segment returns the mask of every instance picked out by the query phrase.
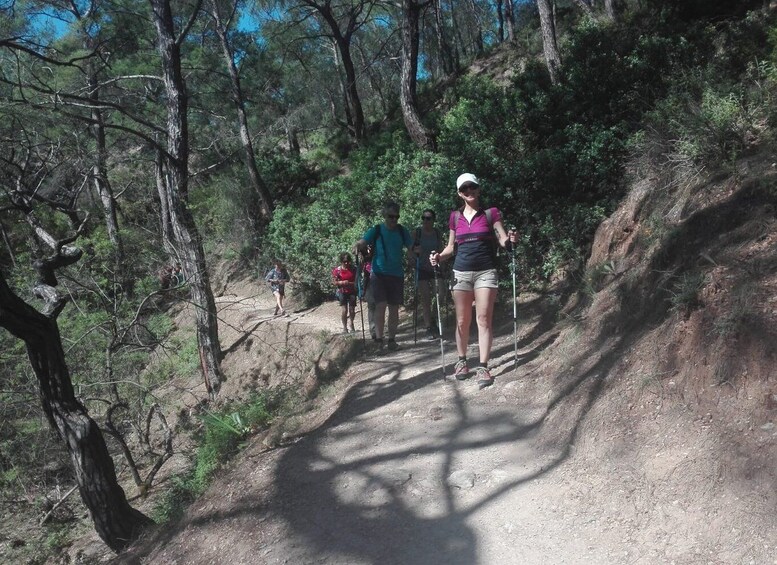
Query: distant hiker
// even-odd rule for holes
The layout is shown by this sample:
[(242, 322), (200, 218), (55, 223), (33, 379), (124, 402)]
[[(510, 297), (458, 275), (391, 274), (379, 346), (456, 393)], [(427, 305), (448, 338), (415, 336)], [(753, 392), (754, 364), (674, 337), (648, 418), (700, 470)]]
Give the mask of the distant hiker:
[(161, 268), (158, 274), (158, 277), (161, 289), (166, 289), (170, 288), (172, 282), (172, 278), (173, 268), (171, 265), (166, 265)]
[[(418, 281), (418, 291), (422, 312), (423, 323), (426, 330), (426, 338), (430, 340), (436, 339), (437, 332), (432, 323), (431, 302), (432, 290), (435, 284), (434, 270), (429, 260), (430, 253), (441, 251), (444, 247), (441, 233), (435, 226), (436, 213), (430, 209), (425, 209), (421, 215), (422, 225), (415, 229), (414, 247), (420, 251), (417, 255)], [(435, 292), (439, 301), (441, 294), (439, 287)]]
[[(372, 245), (374, 254), (370, 279), (375, 301), (375, 330), (378, 347), (382, 349), (383, 345), (384, 331), (387, 325), (388, 342), (387, 346), (391, 351), (399, 349), (395, 339), (398, 325), (399, 307), (403, 303), (404, 283), (404, 264), (413, 257), (403, 254), (403, 248), (411, 249), (413, 241), (407, 229), (399, 224), (400, 208), (396, 202), (387, 202), (382, 209), (384, 223), (371, 227), (355, 245), (356, 250), (363, 256), (368, 245)], [(388, 322), (386, 325), (386, 309), (388, 305)]]
[(185, 279), (180, 263), (178, 263), (172, 268), (171, 277), (171, 286), (178, 286), (184, 283)]
[(167, 289), (176, 287), (183, 283), (185, 280), (184, 276), (182, 272), (180, 263), (176, 263), (175, 265), (166, 265), (160, 270), (158, 276), (161, 289)]
[(282, 317), (286, 313), (283, 305), (285, 294), (285, 285), (290, 279), (287, 271), (279, 260), (275, 260), (273, 268), (268, 271), (265, 277), (265, 281), (269, 283), (272, 292), (276, 300), (276, 307), (274, 313), (275, 316), (281, 315)]
[[(357, 273), (350, 253), (344, 252), (339, 255), (340, 264), (332, 270), (333, 283), (336, 289), (336, 297), (341, 307), (341, 317), (343, 333), (355, 332), (354, 322), (357, 296), (356, 281)], [(350, 330), (348, 325), (350, 319)]]
[(456, 342), (459, 359), (455, 366), (455, 376), (459, 381), (468, 378), (467, 352), (469, 333), (472, 316), (472, 304), (474, 299), (478, 330), (479, 364), (474, 367), (480, 389), (493, 385), (493, 377), (487, 368), (493, 339), (492, 326), (494, 305), (498, 289), (496, 265), (496, 244), (511, 250), (517, 239), (517, 232), (506, 233), (500, 211), (496, 208), (482, 209), (480, 203), (480, 183), (473, 173), (465, 173), (458, 177), (456, 183), (458, 195), (464, 202), (463, 207), (452, 212), (449, 219), (449, 237), (447, 245), (442, 252), (430, 254), (430, 263), (435, 266), (454, 255), (456, 247), (453, 269), (454, 277), (452, 288), (457, 320)]

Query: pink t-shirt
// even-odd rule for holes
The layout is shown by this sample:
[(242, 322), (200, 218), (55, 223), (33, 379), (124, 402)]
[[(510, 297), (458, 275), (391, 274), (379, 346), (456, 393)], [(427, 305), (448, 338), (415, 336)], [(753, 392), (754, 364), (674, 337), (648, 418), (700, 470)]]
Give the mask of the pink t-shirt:
[[(488, 219), (484, 210), (480, 209), (469, 222), (461, 211), (452, 211), (449, 220), (449, 228), (455, 231), (455, 239), (457, 247), (453, 268), (460, 271), (478, 271), (496, 268), (496, 262), (495, 251), (497, 243), (496, 236), (494, 232), (493, 225), (489, 225)], [(491, 219), (494, 224), (501, 221), (501, 212), (496, 208), (490, 208)]]

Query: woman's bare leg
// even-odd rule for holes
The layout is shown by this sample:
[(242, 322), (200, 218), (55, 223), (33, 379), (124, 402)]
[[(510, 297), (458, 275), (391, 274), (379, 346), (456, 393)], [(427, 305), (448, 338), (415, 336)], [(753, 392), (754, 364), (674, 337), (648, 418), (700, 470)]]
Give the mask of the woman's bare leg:
[(350, 327), (351, 331), (355, 331), (354, 323), (356, 312), (356, 296), (351, 296), (348, 305), (349, 311)]
[(479, 360), (485, 366), (489, 360), (493, 339), (492, 325), (494, 305), (497, 295), (498, 289), (492, 288), (482, 288), (474, 290), (475, 300), (476, 319), (478, 328)]
[(453, 297), (456, 313), (456, 344), (459, 357), (465, 357), (467, 352), (470, 328), (472, 317), (472, 304), (474, 293), (470, 291), (453, 290)]

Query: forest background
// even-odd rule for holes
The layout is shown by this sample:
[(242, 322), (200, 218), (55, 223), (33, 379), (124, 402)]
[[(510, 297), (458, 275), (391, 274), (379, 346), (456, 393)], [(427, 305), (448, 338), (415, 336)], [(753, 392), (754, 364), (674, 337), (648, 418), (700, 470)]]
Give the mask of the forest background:
[[(131, 507), (116, 479), (112, 457), (132, 460), (135, 484), (147, 490), (169, 455), (168, 444), (151, 445), (150, 422), (167, 427), (153, 388), (176, 375), (201, 372), (215, 409), (206, 412), (227, 439), (264, 423), (281, 404), (276, 393), (259, 393), (237, 422), (225, 423), (224, 414), (238, 414), (219, 393), (223, 378), (212, 274), (215, 265), (225, 261), (261, 276), (276, 256), (286, 262), (306, 305), (330, 298), (329, 272), (336, 257), (377, 221), (384, 200), (402, 202), (404, 220), (432, 207), (442, 219), (456, 206), (454, 179), (465, 170), (480, 176), (486, 196), (521, 230), (519, 283), (536, 290), (560, 279), (575, 279), (583, 292), (607, 272), (608, 264), (584, 270), (594, 232), (623, 198), (630, 178), (670, 167), (688, 175), (733, 173), (737, 159), (749, 152), (774, 148), (777, 28), (768, 2), (520, 0), (400, 0), (73, 1), (3, 0), (0, 24), (0, 180), (0, 257), (1, 395), (0, 471), (3, 505), (22, 505), (41, 515), (40, 528), (29, 536), (44, 541), (28, 559), (38, 563), (67, 543), (71, 522), (50, 520), (63, 492), (76, 485), (102, 539), (118, 552), (151, 521)], [(184, 340), (172, 334), (172, 316), (162, 305), (173, 296), (192, 301), (197, 331)], [(196, 472), (178, 485), (192, 497), (203, 490), (222, 453), (203, 454)], [(159, 270), (180, 262), (187, 284), (160, 290)], [(666, 295), (668, 300), (693, 300), (694, 279)], [(163, 349), (168, 360), (152, 372), (144, 371), (153, 353)], [(155, 519), (171, 519), (163, 507)]]

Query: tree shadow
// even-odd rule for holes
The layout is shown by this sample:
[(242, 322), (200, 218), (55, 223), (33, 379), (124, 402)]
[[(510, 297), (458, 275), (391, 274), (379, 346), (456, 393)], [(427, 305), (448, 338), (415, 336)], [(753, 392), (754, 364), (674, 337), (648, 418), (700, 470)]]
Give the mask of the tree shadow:
[[(475, 512), (495, 502), (506, 493), (560, 465), (568, 456), (580, 423), (601, 391), (601, 375), (606, 374), (613, 357), (604, 358), (551, 401), (539, 418), (525, 423), (506, 416), (514, 412), (514, 406), (503, 412), (474, 413), (458, 385), (449, 383), (452, 423), (443, 429), (431, 430), (414, 444), (371, 455), (360, 440), (370, 422), (358, 423), (360, 416), (390, 405), (402, 396), (440, 383), (437, 371), (428, 371), (407, 379), (401, 379), (401, 366), (392, 367), (388, 378), (385, 374), (361, 381), (350, 390), (339, 411), (322, 428), (288, 449), (281, 458), (275, 472), (276, 493), (268, 503), (267, 511), (281, 516), (305, 544), (299, 556), (334, 555), (361, 563), (477, 563), (478, 543), (476, 531), (468, 522)], [(538, 468), (505, 483), (474, 501), (462, 504), (449, 478), (456, 469), (459, 457), (468, 451), (521, 442), (537, 433), (554, 407), (588, 380), (592, 382), (578, 411), (577, 418), (566, 432), (566, 439), (559, 444), (557, 453)], [(413, 502), (420, 484), (435, 484), (442, 504), (431, 517)], [(436, 455), (442, 459), (429, 476), (417, 477), (403, 467), (415, 458)], [(361, 485), (361, 495), (351, 500), (347, 494), (349, 482)], [(332, 440), (352, 447), (349, 451), (338, 447), (335, 454), (330, 453)], [(372, 503), (363, 494), (371, 490), (380, 493)]]

